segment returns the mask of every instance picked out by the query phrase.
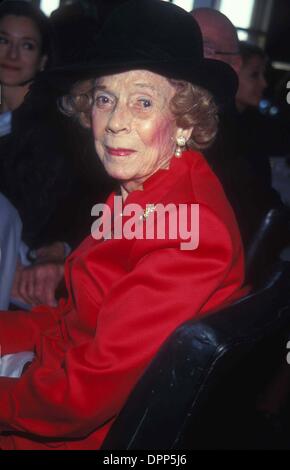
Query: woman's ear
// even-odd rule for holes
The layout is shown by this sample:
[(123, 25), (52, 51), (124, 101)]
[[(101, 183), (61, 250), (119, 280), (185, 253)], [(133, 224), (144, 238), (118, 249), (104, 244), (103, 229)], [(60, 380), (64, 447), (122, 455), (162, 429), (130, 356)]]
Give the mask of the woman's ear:
[(48, 56), (47, 55), (43, 55), (45, 56), (42, 56), (40, 61), (39, 70), (40, 72), (44, 71), (45, 68), (48, 60)]
[(176, 132), (176, 137), (175, 135), (176, 144), (175, 155), (178, 159), (179, 158), (181, 157), (183, 152), (186, 148), (189, 140), (191, 136), (193, 128), (186, 129), (180, 128), (178, 128)]
[(190, 139), (193, 131), (193, 127), (192, 127), (187, 129), (179, 128), (177, 129), (176, 136), (176, 140), (181, 137), (184, 137), (187, 143)]

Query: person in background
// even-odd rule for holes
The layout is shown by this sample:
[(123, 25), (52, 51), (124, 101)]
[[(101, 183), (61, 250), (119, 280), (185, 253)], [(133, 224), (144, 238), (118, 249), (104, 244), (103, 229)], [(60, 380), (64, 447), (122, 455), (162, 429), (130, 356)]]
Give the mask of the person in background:
[(239, 50), (242, 61), (239, 73), (239, 86), (236, 98), (236, 105), (239, 112), (243, 112), (248, 108), (258, 108), (267, 87), (267, 83), (265, 78), (266, 64), (266, 55), (262, 49), (257, 46), (244, 42), (239, 42)]
[(234, 26), (226, 16), (217, 10), (209, 8), (198, 8), (191, 11), (191, 14), (198, 23), (203, 36), (204, 53), (206, 57), (215, 60), (219, 60), (225, 62), (233, 68), (239, 77), (242, 61), (239, 51), (239, 42), (236, 30)]
[(279, 114), (275, 116), (265, 115), (260, 112), (259, 107), (267, 87), (266, 74), (266, 70), (269, 62), (265, 52), (259, 47), (250, 43), (244, 42), (240, 42), (239, 47), (242, 63), (239, 75), (239, 88), (236, 97), (236, 106), (238, 111), (239, 123), (241, 130), (241, 136), (240, 143), (242, 146), (243, 152), (250, 163), (252, 163), (257, 175), (262, 175), (264, 170), (264, 178), (268, 185), (272, 184), (271, 168), (269, 162), (270, 157), (290, 155), (290, 142), (289, 131), (287, 124)]
[(239, 135), (239, 144), (243, 154), (253, 169), (257, 178), (267, 186), (272, 188), (272, 182), (271, 169), (269, 159), (271, 152), (269, 146), (273, 130), (271, 121), (269, 121), (262, 116), (259, 111), (259, 106), (267, 87), (267, 83), (265, 77), (267, 58), (263, 50), (257, 46), (244, 42), (239, 42), (239, 50), (242, 61), (239, 76), (239, 86), (236, 98), (237, 117), (240, 130)]
[(31, 88), (37, 75), (53, 62), (53, 48), (51, 30), (49, 21), (42, 12), (29, 3), (21, 0), (11, 0), (0, 3), (0, 80), (2, 91), (1, 111), (7, 123), (7, 114), (10, 122), (0, 140), (0, 189), (16, 207), (22, 220), (23, 226), (23, 240), (32, 249), (36, 249), (50, 242), (52, 237), (41, 235), (49, 232), (49, 220), (60, 203), (69, 181), (68, 170), (69, 165), (65, 161), (62, 150), (58, 148), (57, 135), (49, 120), (49, 108), (43, 107), (42, 102), (44, 98), (38, 95), (36, 100), (31, 99)]
[(0, 193), (0, 218), (1, 222), (0, 227), (0, 310), (7, 310), (9, 305), (14, 276), (20, 248), (22, 225), (18, 214), (16, 210), (6, 198)]
[[(107, 187), (104, 172), (87, 170), (87, 177), (82, 177), (84, 164), (76, 163), (79, 155), (85, 150), (83, 144), (85, 131), (67, 132), (68, 119), (57, 110), (55, 93), (54, 89), (42, 85), (38, 78), (39, 73), (56, 61), (56, 50), (52, 40), (52, 26), (43, 13), (28, 2), (17, 0), (3, 1), (0, 7), (0, 76), (3, 99), (2, 109), (5, 123), (4, 132), (0, 141), (0, 189), (16, 207), (23, 223), (23, 241), (28, 246), (26, 259), (19, 258), (12, 291), (13, 303), (20, 302), (29, 305), (47, 304), (56, 305), (56, 291), (63, 278), (63, 264), (70, 247), (75, 248), (85, 236), (90, 233), (92, 206), (106, 198), (111, 189)], [(79, 44), (83, 45), (81, 23), (79, 18)], [(96, 169), (96, 158), (91, 157), (91, 168)], [(100, 175), (92, 181), (91, 174)]]
[[(35, 245), (37, 235), (45, 224), (49, 207), (47, 192), (53, 191), (48, 197), (53, 201), (55, 185), (51, 185), (52, 177), (55, 171), (54, 164), (59, 168), (62, 164), (51, 157), (45, 162), (44, 145), (40, 146), (41, 134), (36, 139), (32, 138), (35, 131), (26, 111), (24, 104), (36, 75), (52, 62), (53, 52), (51, 37), (51, 30), (48, 20), (42, 12), (27, 2), (17, 0), (3, 1), (0, 6), (0, 75), (1, 93), (0, 116), (0, 190), (16, 207), (22, 220), (24, 241), (32, 248), (40, 248), (41, 240)], [(36, 252), (36, 258), (40, 261), (53, 257), (64, 258), (64, 247), (62, 243), (58, 242), (51, 244), (52, 240), (48, 240), (41, 252)], [(25, 271), (19, 257), (17, 274), (15, 280), (19, 279), (20, 271)], [(15, 297), (20, 296), (15, 282), (13, 289)], [(6, 282), (7, 276), (1, 282)]]
[[(91, 81), (91, 92), (79, 95), (80, 85), (73, 86), (73, 93), (63, 98), (61, 109), (91, 124), (96, 151), (107, 173), (118, 181), (120, 189), (110, 195), (101, 219), (96, 225), (95, 230), (67, 260), (65, 274), (69, 297), (55, 308), (43, 306), (28, 313), (16, 312), (14, 318), (4, 312), (0, 316), (0, 340), (4, 362), (7, 355), (35, 350), (35, 357), (29, 367), (15, 379), (0, 377), (0, 449), (99, 449), (134, 386), (163, 343), (176, 328), (190, 318), (197, 318), (213, 312), (243, 296), (244, 263), (242, 243), (233, 212), (218, 180), (199, 151), (208, 146), (215, 137), (218, 125), (217, 110), (213, 94), (220, 103), (236, 91), (237, 82), (233, 70), (225, 64), (204, 59), (201, 34), (198, 26), (190, 14), (170, 3), (159, 0), (131, 0), (112, 15), (99, 35), (93, 61), (63, 68), (62, 73), (74, 73)], [(133, 234), (128, 226), (143, 229), (153, 223), (164, 226), (164, 235), (158, 236), (160, 230)], [(192, 214), (193, 204), (199, 205), (198, 225)], [(189, 235), (182, 235), (181, 224), (189, 224), (191, 229)], [(175, 234), (170, 221), (177, 213), (178, 226)], [(196, 234), (200, 242), (182, 246)], [(137, 211), (133, 226), (130, 215), (132, 204)], [(95, 236), (102, 226), (103, 236)], [(163, 207), (170, 208), (164, 218)], [(105, 231), (108, 222), (113, 230)], [(121, 224), (122, 236), (117, 229)]]
[[(247, 249), (253, 240), (262, 221), (269, 210), (282, 204), (277, 192), (272, 189), (270, 161), (262, 155), (263, 140), (259, 139), (254, 147), (249, 137), (256, 132), (256, 128), (245, 129), (243, 116), (238, 110), (234, 99), (226, 107), (220, 108), (220, 129), (216, 140), (212, 147), (206, 151), (206, 156), (213, 169), (219, 178), (235, 212), (242, 236), (245, 249)], [(234, 69), (240, 79), (241, 74), (245, 80), (245, 73), (236, 29), (229, 19), (219, 11), (207, 8), (200, 8), (192, 11), (193, 16), (199, 24), (203, 35), (204, 45), (204, 53), (206, 57), (227, 63)], [(259, 75), (259, 80), (262, 82), (262, 92), (264, 88), (264, 81)], [(260, 96), (261, 90), (260, 86), (258, 95)], [(254, 102), (257, 103), (257, 95)], [(239, 88), (238, 94), (242, 92)]]
[(1, 94), (1, 102), (0, 107), (2, 120), (3, 114), (12, 112), (21, 106), (32, 82), (35, 76), (38, 72), (43, 71), (51, 54), (50, 30), (48, 21), (42, 13), (28, 4), (18, 0), (10, 1), (3, 1), (0, 7), (0, 72)]

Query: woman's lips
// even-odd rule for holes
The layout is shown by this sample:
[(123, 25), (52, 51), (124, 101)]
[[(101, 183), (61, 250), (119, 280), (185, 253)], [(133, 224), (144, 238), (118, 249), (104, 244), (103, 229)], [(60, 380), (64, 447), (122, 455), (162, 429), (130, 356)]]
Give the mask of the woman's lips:
[(106, 149), (109, 154), (113, 156), (121, 156), (121, 157), (125, 156), (129, 156), (136, 152), (136, 151), (132, 149), (118, 148), (113, 148), (106, 146)]
[(1, 67), (6, 70), (19, 71), (22, 69), (19, 67), (14, 66), (5, 64), (2, 64)]

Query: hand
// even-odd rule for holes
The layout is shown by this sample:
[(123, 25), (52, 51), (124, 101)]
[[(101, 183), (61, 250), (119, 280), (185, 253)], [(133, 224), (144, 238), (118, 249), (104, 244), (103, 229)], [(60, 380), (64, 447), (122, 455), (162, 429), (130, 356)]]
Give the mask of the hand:
[(49, 262), (39, 263), (29, 267), (24, 267), (20, 265), (17, 266), (12, 292), (12, 298), (16, 299), (33, 306), (42, 305), (47, 305), (53, 307), (57, 306), (56, 291), (64, 275), (64, 264), (61, 262)]
[(40, 263), (47, 262), (52, 262), (57, 261), (64, 262), (65, 258), (65, 248), (64, 243), (60, 242), (56, 242), (48, 246), (42, 247), (35, 251), (36, 257), (36, 261), (37, 263), (42, 262)]

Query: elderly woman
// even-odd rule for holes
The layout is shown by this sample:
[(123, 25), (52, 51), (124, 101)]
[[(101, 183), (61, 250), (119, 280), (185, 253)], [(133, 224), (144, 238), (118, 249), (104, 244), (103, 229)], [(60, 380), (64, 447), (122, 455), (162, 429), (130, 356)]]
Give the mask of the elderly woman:
[[(79, 70), (83, 78), (93, 78), (94, 88), (91, 97), (77, 96), (63, 102), (68, 112), (80, 112), (82, 120), (86, 120), (89, 112), (97, 152), (107, 172), (119, 181), (120, 193), (112, 194), (103, 210), (103, 219), (94, 227), (93, 234), (69, 258), (66, 265), (66, 281), (70, 297), (56, 308), (40, 307), (29, 313), (2, 314), (0, 321), (0, 339), (3, 355), (35, 350), (35, 357), (32, 363), (18, 379), (3, 377), (0, 381), (0, 425), (3, 432), (0, 443), (3, 449), (98, 449), (132, 389), (166, 338), (183, 322), (215, 311), (241, 296), (244, 272), (243, 250), (235, 219), (218, 181), (199, 152), (187, 149), (205, 147), (213, 140), (217, 130), (216, 107), (208, 90), (212, 90), (220, 101), (225, 98), (223, 90), (227, 87), (230, 94), (235, 92), (235, 78), (226, 64), (203, 60), (200, 31), (192, 17), (181, 9), (160, 0), (132, 0), (111, 17), (99, 38), (95, 63), (83, 65)], [(136, 229), (157, 222), (152, 233)], [(192, 230), (186, 235), (180, 226), (186, 225)], [(193, 209), (199, 206), (199, 218)]]

